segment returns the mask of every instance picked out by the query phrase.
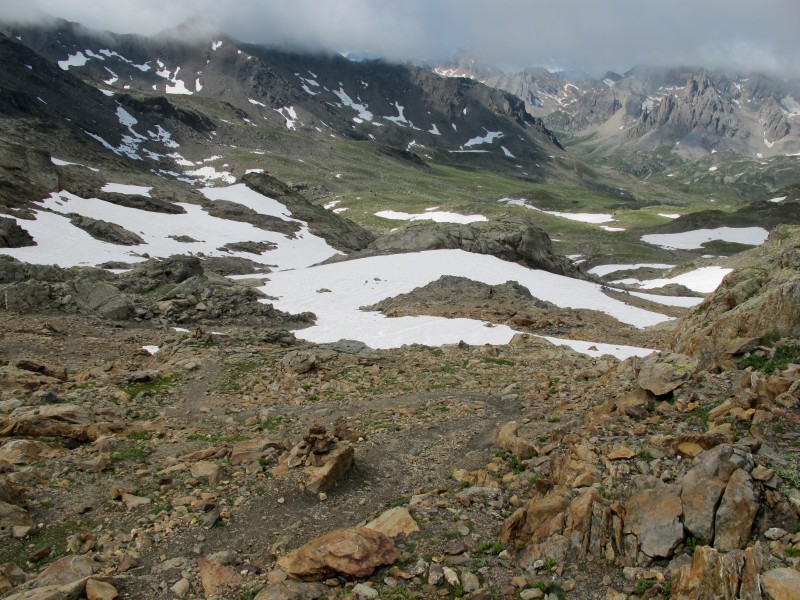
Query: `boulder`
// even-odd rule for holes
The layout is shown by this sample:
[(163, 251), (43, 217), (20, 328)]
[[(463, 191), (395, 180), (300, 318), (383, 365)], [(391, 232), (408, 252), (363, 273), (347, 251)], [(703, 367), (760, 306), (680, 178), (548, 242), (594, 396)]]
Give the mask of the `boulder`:
[(381, 532), (389, 537), (394, 538), (400, 535), (408, 536), (420, 530), (416, 522), (405, 507), (396, 507), (386, 511), (365, 525), (365, 527)]
[(113, 600), (118, 596), (118, 592), (114, 586), (109, 583), (90, 578), (86, 583), (85, 591), (87, 600)]
[(708, 546), (699, 546), (695, 548), (692, 560), (678, 569), (674, 574), (670, 600), (704, 600), (708, 598), (723, 600), (762, 600), (758, 574), (766, 563), (769, 556), (768, 550), (760, 544), (743, 551), (736, 551), (721, 553)]
[(238, 587), (242, 581), (242, 575), (232, 567), (202, 557), (197, 560), (198, 569), (202, 586), (207, 598), (224, 594)]
[(511, 421), (502, 426), (495, 435), (493, 443), (496, 447), (509, 451), (518, 460), (525, 460), (530, 458), (536, 454), (535, 445), (519, 435), (518, 434), (519, 424), (515, 421)]
[(680, 519), (682, 512), (679, 485), (662, 485), (637, 493), (626, 502), (626, 514), (624, 526), (625, 534), (636, 538), (636, 547), (647, 556), (651, 558), (669, 558), (684, 536), (684, 530)]
[(391, 564), (401, 555), (401, 551), (397, 548), (391, 538), (377, 531), (366, 528), (347, 528), (332, 531), (309, 542), (279, 559), (277, 563), (290, 577), (306, 581), (317, 581), (332, 576), (341, 576), (355, 578), (369, 577), (379, 566)]
[(761, 576), (761, 583), (766, 597), (770, 600), (796, 600), (800, 591), (800, 571), (790, 568), (779, 568), (768, 571)]
[(307, 491), (313, 493), (323, 492), (332, 488), (341, 477), (352, 466), (355, 450), (348, 442), (338, 442), (335, 448), (330, 452), (324, 456), (322, 466), (317, 467), (313, 466), (307, 466), (304, 471), (309, 477), (305, 487)]
[(759, 506), (752, 478), (744, 469), (739, 469), (731, 475), (716, 514), (714, 544), (714, 548), (720, 551), (727, 551), (744, 547), (748, 541)]
[(146, 242), (140, 236), (115, 223), (104, 221), (73, 213), (67, 215), (70, 219), (71, 224), (85, 231), (94, 238), (108, 243), (127, 246), (144, 244)]
[(268, 585), (260, 591), (254, 600), (316, 600), (321, 597), (325, 596), (329, 589), (326, 585), (317, 583), (293, 581), (284, 581)]
[(34, 522), (25, 510), (14, 505), (0, 500), (0, 537), (7, 537), (11, 535), (14, 527), (21, 526), (25, 526), (29, 527), (36, 526)]
[(66, 556), (55, 561), (45, 568), (34, 581), (35, 587), (70, 584), (91, 576), (96, 572), (99, 566), (93, 559), (87, 556)]
[(10, 436), (11, 435), (37, 437), (62, 437), (80, 440), (95, 440), (103, 435), (124, 430), (126, 425), (112, 415), (104, 414), (100, 415), (82, 406), (73, 404), (55, 404), (41, 406), (20, 408), (5, 418), (0, 418), (0, 435)]
[(96, 313), (103, 318), (120, 321), (129, 320), (133, 315), (134, 308), (130, 298), (110, 283), (85, 279), (78, 279), (72, 284), (73, 294), (76, 304), (83, 309)]
[(685, 383), (689, 377), (697, 368), (697, 362), (693, 359), (682, 354), (670, 353), (662, 355), (654, 353), (642, 359), (639, 370), (638, 381), (640, 387), (651, 392), (656, 395), (666, 394), (676, 389)]

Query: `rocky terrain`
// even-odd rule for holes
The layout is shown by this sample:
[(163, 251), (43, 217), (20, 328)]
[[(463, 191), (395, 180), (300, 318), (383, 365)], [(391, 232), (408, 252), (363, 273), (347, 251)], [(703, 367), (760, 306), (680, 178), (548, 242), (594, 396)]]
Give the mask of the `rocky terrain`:
[[(63, 270), (4, 261), (0, 387), (0, 589), (6, 598), (436, 598), (795, 598), (800, 578), (800, 469), (797, 455), (800, 379), (795, 293), (800, 231), (789, 226), (775, 231), (767, 244), (741, 256), (742, 268), (674, 327), (676, 341), (661, 340), (665, 353), (619, 361), (611, 357), (591, 358), (524, 333), (505, 346), (416, 346), (377, 351), (355, 342), (316, 345), (298, 341), (291, 331), (314, 317), (274, 312), (245, 282), (233, 284), (216, 275), (248, 267), (236, 262), (179, 258), (148, 263), (120, 276), (93, 269)], [(469, 314), (497, 322), (520, 316), (534, 333), (576, 325), (581, 317), (537, 301), (512, 284), (493, 288), (447, 279), (376, 307), (388, 313)]]

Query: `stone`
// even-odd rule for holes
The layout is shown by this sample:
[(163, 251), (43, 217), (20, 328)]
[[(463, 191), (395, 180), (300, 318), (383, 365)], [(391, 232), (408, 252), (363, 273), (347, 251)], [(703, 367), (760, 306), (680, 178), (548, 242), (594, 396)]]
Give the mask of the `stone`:
[(0, 435), (9, 436), (50, 437), (65, 437), (81, 441), (95, 440), (103, 435), (124, 430), (125, 426), (121, 419), (115, 418), (99, 417), (85, 407), (73, 404), (54, 404), (34, 407), (15, 413), (13, 417), (6, 420), (0, 418)]
[(528, 500), (524, 506), (513, 513), (504, 523), (501, 529), (500, 538), (504, 544), (511, 544), (518, 549), (528, 544), (537, 544), (545, 540), (555, 533), (561, 531), (563, 527), (564, 513), (568, 506), (567, 498), (557, 493), (551, 493), (543, 498)]
[(685, 383), (689, 377), (697, 368), (697, 362), (690, 357), (682, 354), (670, 353), (660, 355), (655, 353), (644, 358), (640, 365), (638, 380), (640, 387), (657, 395), (664, 395), (676, 389)]
[(465, 593), (470, 593), (475, 591), (480, 588), (480, 581), (476, 575), (468, 571), (463, 571), (460, 579), (462, 588)]
[(215, 462), (202, 460), (192, 463), (190, 466), (190, 471), (193, 478), (198, 479), (207, 479), (209, 486), (216, 486), (219, 482), (221, 478), (221, 469)]
[(39, 575), (36, 579), (36, 587), (71, 584), (77, 581), (91, 576), (95, 573), (99, 566), (95, 561), (86, 556), (68, 556), (59, 559), (47, 566)]
[(277, 560), (277, 565), (293, 578), (308, 581), (318, 581), (330, 576), (340, 575), (358, 578), (367, 577), (372, 574), (377, 567), (393, 563), (401, 554), (391, 538), (377, 531), (366, 528), (347, 528), (332, 531), (307, 543)]
[(625, 506), (627, 511), (624, 524), (624, 533), (636, 535), (640, 550), (646, 555), (652, 558), (669, 558), (676, 547), (683, 540), (684, 532), (680, 519), (682, 512), (679, 486), (671, 485), (661, 485), (656, 488), (642, 491), (629, 499)]
[(45, 457), (55, 456), (56, 452), (49, 444), (39, 441), (24, 439), (12, 440), (0, 447), (0, 460), (15, 465), (28, 465)]
[(441, 585), (444, 580), (444, 574), (442, 566), (435, 562), (430, 565), (429, 569), (428, 580), (428, 584), (433, 586), (437, 586)]
[(684, 518), (684, 526), (689, 533), (697, 538), (710, 542), (714, 536), (714, 522), (716, 510), (725, 488), (724, 482), (710, 474), (703, 467), (694, 467), (687, 472), (682, 481), (681, 499)]
[(352, 592), (356, 600), (371, 600), (380, 596), (380, 593), (375, 589), (362, 583), (358, 583), (353, 587)]
[(184, 578), (180, 578), (176, 583), (172, 585), (170, 589), (176, 597), (180, 598), (184, 598), (189, 592), (191, 588), (191, 585), (188, 579)]
[(459, 577), (455, 570), (447, 566), (443, 566), (442, 569), (444, 579), (446, 583), (452, 587), (456, 586), (461, 585)]
[(283, 581), (270, 584), (261, 590), (254, 600), (316, 600), (321, 597), (324, 597), (330, 588), (322, 584), (293, 581)]
[(396, 507), (386, 511), (376, 518), (365, 525), (365, 527), (378, 531), (392, 538), (394, 538), (400, 535), (408, 536), (420, 530), (416, 522), (405, 507)]
[(542, 589), (536, 588), (530, 588), (524, 590), (520, 592), (520, 600), (536, 600), (544, 598), (544, 593)]
[(721, 554), (709, 546), (697, 546), (694, 552), (691, 563), (682, 566), (677, 572), (673, 581), (672, 590), (670, 598), (684, 600), (703, 600), (707, 598), (712, 598), (722, 600), (738, 600), (739, 594), (740, 573), (744, 562), (744, 558), (742, 553)]
[(324, 465), (317, 467), (309, 466), (303, 470), (310, 476), (306, 485), (306, 491), (316, 494), (320, 492), (326, 491), (333, 487), (342, 475), (352, 466), (354, 455), (354, 448), (347, 442), (339, 442), (335, 448), (324, 457)]
[(716, 514), (714, 544), (714, 548), (721, 551), (726, 551), (745, 547), (749, 539), (755, 517), (758, 511), (758, 503), (751, 476), (743, 469), (739, 469), (731, 475)]
[(93, 579), (87, 579), (85, 590), (87, 600), (112, 600), (118, 596), (118, 592), (114, 586), (108, 583)]
[(11, 535), (14, 527), (31, 527), (36, 526), (34, 522), (25, 510), (17, 506), (1, 501), (0, 502), (0, 537), (7, 535)]
[(122, 494), (121, 499), (126, 506), (128, 510), (132, 510), (141, 506), (145, 505), (150, 504), (151, 500), (146, 497), (137, 496), (130, 494)]
[(536, 455), (535, 445), (518, 435), (519, 424), (515, 421), (511, 421), (504, 425), (496, 432), (493, 443), (497, 447), (509, 451), (518, 460), (525, 460)]
[(698, 443), (694, 441), (685, 441), (680, 443), (676, 445), (676, 450), (681, 454), (688, 457), (693, 458), (699, 455), (704, 452), (704, 448)]
[(619, 444), (612, 449), (607, 456), (609, 460), (621, 460), (633, 458), (637, 454), (631, 448), (623, 444)]
[(242, 576), (232, 567), (204, 558), (198, 558), (197, 564), (202, 587), (207, 598), (213, 596), (224, 594), (238, 587), (242, 581)]
[(761, 575), (761, 583), (766, 597), (770, 600), (796, 600), (800, 595), (800, 571), (790, 568), (779, 568), (768, 571)]

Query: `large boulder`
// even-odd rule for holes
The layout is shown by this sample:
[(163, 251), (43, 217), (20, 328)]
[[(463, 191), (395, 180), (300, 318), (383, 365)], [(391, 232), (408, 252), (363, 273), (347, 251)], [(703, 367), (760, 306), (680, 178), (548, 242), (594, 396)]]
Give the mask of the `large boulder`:
[(676, 389), (685, 383), (697, 367), (696, 361), (689, 357), (681, 354), (669, 353), (662, 355), (654, 353), (644, 358), (640, 365), (638, 380), (639, 384), (642, 389), (649, 391), (656, 395), (664, 395)]
[(121, 321), (130, 319), (133, 315), (134, 307), (129, 297), (112, 284), (88, 279), (78, 279), (73, 283), (74, 297), (76, 304), (82, 308), (96, 313), (106, 319)]
[(679, 486), (661, 484), (656, 487), (642, 491), (630, 498), (626, 504), (627, 512), (624, 525), (628, 554), (633, 557), (637, 556), (637, 549), (650, 558), (669, 558), (677, 546), (684, 540), (684, 530), (681, 521), (682, 509)]
[(365, 528), (347, 528), (332, 531), (311, 541), (282, 557), (278, 561), (278, 566), (290, 576), (296, 579), (307, 581), (317, 581), (333, 576), (339, 575), (352, 578), (368, 577), (380, 566), (391, 564), (401, 555), (401, 551), (397, 548), (391, 538), (376, 530)]
[(139, 235), (126, 229), (118, 224), (88, 217), (73, 213), (68, 214), (70, 221), (73, 225), (85, 231), (94, 238), (109, 243), (120, 245), (138, 245), (146, 243)]

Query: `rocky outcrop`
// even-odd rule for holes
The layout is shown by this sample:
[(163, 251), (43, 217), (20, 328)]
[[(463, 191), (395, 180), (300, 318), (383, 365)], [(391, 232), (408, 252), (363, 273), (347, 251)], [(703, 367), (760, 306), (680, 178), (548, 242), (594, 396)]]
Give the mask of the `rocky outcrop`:
[(555, 253), (548, 235), (529, 218), (519, 217), (506, 217), (497, 220), (467, 224), (439, 223), (414, 223), (397, 233), (380, 237), (370, 244), (369, 249), (372, 253), (387, 254), (442, 249), (459, 249), (480, 254), (489, 254), (508, 261), (521, 263), (531, 268), (574, 277), (587, 278), (582, 270), (565, 257)]
[(137, 234), (132, 232), (117, 224), (72, 213), (67, 215), (73, 225), (87, 232), (94, 238), (109, 243), (129, 246), (143, 244), (146, 242)]
[(726, 277), (720, 287), (679, 322), (674, 340), (676, 351), (696, 357), (702, 365), (725, 364), (745, 347), (743, 341), (762, 337), (768, 334), (793, 337), (800, 335), (800, 278), (797, 273), (800, 268), (800, 227), (785, 226), (773, 230), (767, 243), (742, 255), (740, 267)]
[(0, 248), (14, 248), (37, 245), (32, 236), (13, 219), (5, 217), (0, 217)]
[(357, 251), (365, 248), (373, 241), (374, 235), (355, 223), (321, 207), (310, 203), (296, 191), (278, 180), (264, 173), (248, 173), (241, 180), (252, 189), (266, 196), (279, 201), (287, 207), (294, 218), (306, 222), (311, 233), (325, 239), (330, 245), (339, 250), (345, 252)]

